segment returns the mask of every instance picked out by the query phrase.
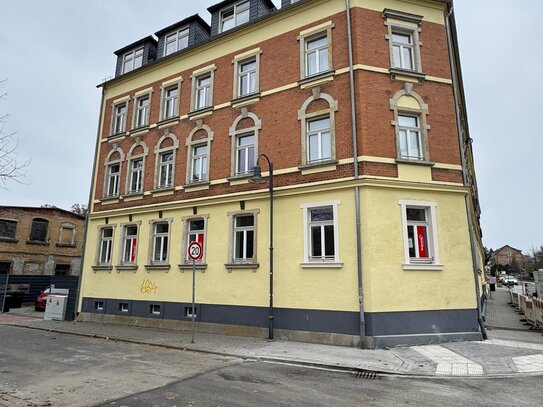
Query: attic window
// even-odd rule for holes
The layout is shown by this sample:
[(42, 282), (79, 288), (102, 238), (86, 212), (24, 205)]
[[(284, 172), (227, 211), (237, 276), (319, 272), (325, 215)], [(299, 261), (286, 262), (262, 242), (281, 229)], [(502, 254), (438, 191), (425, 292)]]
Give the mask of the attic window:
[(124, 54), (123, 58), (122, 69), (123, 74), (131, 71), (142, 66), (143, 62), (143, 47), (137, 49)]
[(230, 7), (222, 11), (220, 17), (220, 32), (224, 32), (245, 23), (249, 21), (250, 15), (250, 1), (248, 0), (237, 3)]
[(167, 35), (165, 38), (164, 52), (164, 56), (166, 56), (176, 52), (184, 48), (188, 47), (189, 39), (189, 28), (183, 28)]

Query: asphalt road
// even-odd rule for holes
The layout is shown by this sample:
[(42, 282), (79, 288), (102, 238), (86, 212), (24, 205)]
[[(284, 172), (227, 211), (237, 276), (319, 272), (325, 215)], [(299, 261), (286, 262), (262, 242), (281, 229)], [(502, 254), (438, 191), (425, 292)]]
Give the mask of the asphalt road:
[(543, 405), (543, 377), (445, 379), (382, 377), (375, 379), (357, 378), (352, 374), (207, 355), (168, 349), (115, 342), (5, 326), (0, 326), (0, 406), (79, 406), (156, 407), (297, 406), (463, 406), (539, 406)]

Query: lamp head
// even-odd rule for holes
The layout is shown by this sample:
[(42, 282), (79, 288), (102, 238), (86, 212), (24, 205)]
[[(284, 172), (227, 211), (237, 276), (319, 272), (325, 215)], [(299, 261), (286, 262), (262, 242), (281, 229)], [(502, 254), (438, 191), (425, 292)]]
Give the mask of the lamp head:
[(264, 182), (264, 179), (262, 177), (261, 168), (259, 165), (255, 165), (253, 168), (253, 174), (251, 178), (250, 177), (249, 182), (254, 183), (260, 183)]

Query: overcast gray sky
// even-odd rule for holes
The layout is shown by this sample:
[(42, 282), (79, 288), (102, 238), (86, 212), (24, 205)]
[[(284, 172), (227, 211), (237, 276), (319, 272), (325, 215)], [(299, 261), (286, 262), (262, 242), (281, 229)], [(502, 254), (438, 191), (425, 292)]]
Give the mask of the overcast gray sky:
[[(185, 0), (86, 0), (3, 0), (0, 15), (0, 79), (7, 78), (8, 99), (0, 102), (0, 114), (9, 113), (8, 130), (18, 132), (20, 160), (32, 159), (24, 184), (9, 183), (9, 190), (0, 190), (0, 205), (38, 206), (47, 202), (68, 210), (73, 203), (86, 203), (88, 199), (101, 93), (95, 86), (104, 79), (113, 75), (116, 61), (113, 51), (197, 12), (209, 23), (207, 8), (220, 0), (189, 1)], [(482, 210), (484, 244), (495, 249), (505, 244), (525, 250), (543, 243), (543, 173), (542, 168), (543, 136), (536, 120), (543, 117), (542, 104), (538, 102), (542, 90), (541, 73), (543, 54), (540, 50), (540, 17), (543, 13), (543, 2), (539, 0), (455, 0), (456, 13), (471, 135), (474, 140), (475, 157)]]

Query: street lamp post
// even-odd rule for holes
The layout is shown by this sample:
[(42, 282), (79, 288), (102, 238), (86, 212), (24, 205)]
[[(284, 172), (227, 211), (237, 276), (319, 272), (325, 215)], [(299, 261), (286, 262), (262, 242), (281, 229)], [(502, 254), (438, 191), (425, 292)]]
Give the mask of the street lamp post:
[(260, 154), (253, 169), (253, 175), (249, 181), (255, 183), (260, 183), (264, 182), (262, 177), (261, 168), (258, 164), (260, 158), (264, 158), (267, 162), (269, 169), (269, 194), (270, 216), (269, 222), (270, 224), (269, 249), (269, 337), (268, 335), (269, 340), (274, 340), (273, 324), (274, 320), (273, 305), (273, 202), (274, 198), (273, 181), (273, 164), (265, 154)]

